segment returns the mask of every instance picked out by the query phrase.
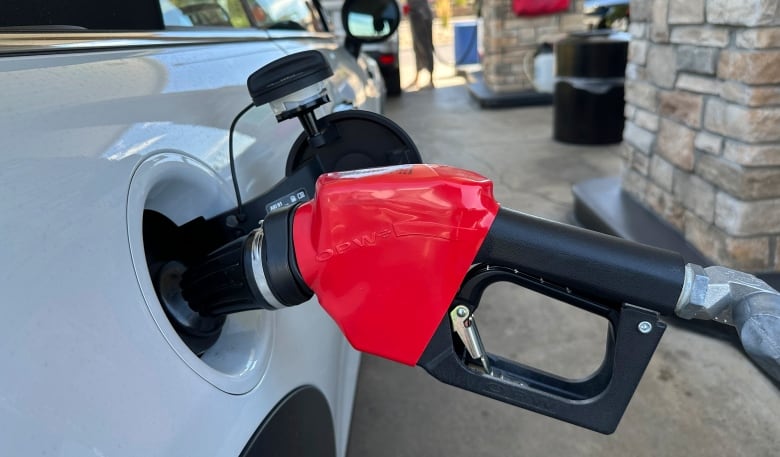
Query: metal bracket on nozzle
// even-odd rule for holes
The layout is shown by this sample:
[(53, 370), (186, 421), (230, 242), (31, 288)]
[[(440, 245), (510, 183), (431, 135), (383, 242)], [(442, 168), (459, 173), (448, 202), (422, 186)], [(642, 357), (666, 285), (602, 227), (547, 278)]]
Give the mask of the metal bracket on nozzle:
[(775, 290), (763, 281), (750, 274), (719, 266), (704, 267), (690, 263), (685, 266), (685, 278), (682, 291), (674, 312), (681, 318), (711, 320), (730, 325), (734, 325), (732, 315), (732, 307), (750, 295), (762, 292), (766, 293), (777, 294)]
[(775, 380), (780, 380), (780, 293), (765, 282), (750, 274), (719, 266), (711, 266), (706, 268), (690, 263), (685, 266), (685, 277), (683, 289), (675, 309), (677, 315), (685, 319), (695, 319), (712, 320), (735, 327), (745, 350), (749, 356)]

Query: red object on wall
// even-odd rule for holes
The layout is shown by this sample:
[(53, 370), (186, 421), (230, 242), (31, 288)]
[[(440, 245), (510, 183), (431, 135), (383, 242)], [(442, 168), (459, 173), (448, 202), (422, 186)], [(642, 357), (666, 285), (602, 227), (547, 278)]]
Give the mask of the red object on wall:
[(293, 244), (298, 267), (305, 282), (315, 293), (321, 305), (335, 321), (352, 345), (359, 350), (410, 365), (416, 364), (452, 302), (496, 215), (499, 206), (492, 196), (493, 185), (491, 181), (475, 173), (451, 167), (431, 165), (405, 165), (401, 166), (328, 174), (319, 177), (314, 200), (296, 209), (293, 224)]
[(552, 14), (568, 10), (570, 2), (569, 0), (512, 0), (512, 9), (517, 16), (534, 16)]

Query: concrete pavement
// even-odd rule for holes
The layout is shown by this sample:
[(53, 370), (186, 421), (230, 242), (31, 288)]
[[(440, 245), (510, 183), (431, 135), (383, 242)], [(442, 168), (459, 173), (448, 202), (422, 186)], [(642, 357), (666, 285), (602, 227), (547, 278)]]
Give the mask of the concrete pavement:
[[(673, 327), (668, 329), (615, 435), (604, 436), (441, 384), (418, 368), (407, 367), (366, 355), (361, 368), (349, 447), (349, 456), (592, 456), (780, 456), (780, 392), (733, 346)], [(409, 132), (428, 162), (443, 163), (475, 170), (494, 180), (497, 199), (507, 207), (565, 222), (573, 204), (569, 186), (581, 180), (618, 173), (620, 166), (616, 147), (586, 147), (558, 144), (551, 139), (552, 111), (549, 107), (483, 111), (469, 97), (466, 87), (453, 80), (451, 87), (409, 93), (388, 102), (387, 114)], [(580, 377), (594, 370), (602, 359), (606, 322), (573, 308), (510, 285), (491, 286), (476, 316), (488, 350), (567, 377)]]

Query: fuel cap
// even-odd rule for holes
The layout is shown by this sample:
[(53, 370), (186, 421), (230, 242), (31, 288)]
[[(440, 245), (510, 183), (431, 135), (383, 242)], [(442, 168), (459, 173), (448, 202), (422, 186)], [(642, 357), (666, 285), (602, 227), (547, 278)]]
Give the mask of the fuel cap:
[(261, 68), (250, 75), (247, 81), (248, 90), (255, 106), (260, 106), (280, 98), (285, 97), (322, 81), (333, 75), (333, 71), (324, 56), (316, 50), (310, 50), (283, 57)]

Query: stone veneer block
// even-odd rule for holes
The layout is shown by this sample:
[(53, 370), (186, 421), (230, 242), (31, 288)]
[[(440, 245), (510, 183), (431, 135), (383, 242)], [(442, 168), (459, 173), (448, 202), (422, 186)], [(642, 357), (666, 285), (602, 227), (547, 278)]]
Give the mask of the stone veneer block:
[[(645, 39), (647, 36), (647, 23), (641, 22), (636, 22), (636, 19), (634, 15), (634, 10), (632, 6), (631, 12), (633, 21), (629, 24), (628, 33), (631, 35), (632, 39)], [(643, 1), (642, 3), (648, 4), (650, 2)]]
[(742, 200), (754, 200), (780, 197), (780, 175), (777, 168), (755, 167), (744, 167), (724, 159), (708, 155), (701, 155), (696, 162), (696, 174), (733, 196)]
[(642, 108), (652, 111), (655, 111), (657, 107), (658, 90), (650, 84), (644, 82), (626, 81), (625, 86), (625, 100), (630, 103)]
[(646, 130), (654, 132), (658, 130), (659, 122), (659, 116), (644, 110), (639, 109), (636, 113), (634, 121), (638, 126)]
[(646, 64), (648, 47), (648, 42), (644, 40), (633, 40), (629, 43), (628, 50), (628, 58), (629, 62), (631, 62), (642, 65)]
[(635, 114), (637, 110), (637, 108), (636, 107), (628, 103), (624, 105), (624, 117), (628, 120), (633, 120)]
[(636, 149), (627, 142), (623, 141), (618, 150), (619, 156), (624, 160), (622, 164), (626, 164), (631, 161), (633, 156), (635, 153)]
[(671, 191), (673, 186), (673, 181), (675, 166), (670, 163), (661, 157), (660, 155), (654, 154), (651, 159), (650, 164), (650, 176), (652, 181), (667, 191)]
[(705, 111), (705, 127), (709, 130), (729, 137), (747, 142), (761, 142), (780, 141), (780, 131), (777, 127), (780, 123), (780, 108), (748, 108), (738, 105), (730, 104), (718, 99), (709, 99)]
[(723, 50), (720, 55), (717, 74), (719, 78), (735, 80), (751, 84), (776, 84), (780, 83), (780, 54), (776, 51), (743, 51)]
[(667, 20), (669, 0), (652, 0), (652, 21), (650, 24), (650, 38), (655, 42), (668, 42), (669, 38), (669, 28)]
[(645, 21), (651, 19), (652, 15), (652, 10), (653, 2), (645, 0), (630, 0), (629, 4), (631, 15), (632, 22)]
[(739, 166), (728, 161), (723, 160), (719, 158), (707, 155), (701, 155), (696, 164), (696, 173), (704, 179), (727, 192), (734, 193), (738, 191), (739, 186), (737, 182), (740, 178), (740, 174), (741, 170)]
[(721, 92), (721, 82), (714, 78), (695, 75), (684, 73), (678, 74), (678, 77), (675, 86), (676, 88), (699, 93), (716, 95)]
[(780, 166), (780, 145), (776, 144), (766, 145), (752, 145), (730, 140), (725, 142), (723, 157), (738, 164), (753, 166)]
[(716, 48), (695, 46), (693, 45), (682, 45), (677, 48), (676, 62), (677, 64), (677, 70), (682, 71), (712, 75), (716, 74), (719, 50)]
[(740, 25), (744, 25), (751, 26), (775, 23), (777, 20), (778, 0), (707, 0), (707, 13), (706, 18), (708, 22), (717, 24)]
[(557, 27), (542, 27), (536, 29), (536, 34), (535, 43), (554, 43), (562, 39), (566, 38), (567, 33), (563, 32)]
[(662, 118), (661, 121), (656, 143), (656, 151), (666, 159), (684, 170), (691, 171), (694, 169), (694, 141), (696, 133), (695, 131), (673, 121)]
[(703, 253), (707, 253), (708, 257), (717, 262), (722, 261), (718, 258), (719, 248), (719, 244), (722, 244), (722, 238), (715, 235), (711, 229), (713, 225), (700, 219), (700, 218), (691, 212), (686, 212), (684, 219), (684, 233), (686, 240)]
[(647, 57), (647, 75), (649, 80), (660, 87), (673, 89), (676, 77), (676, 56), (674, 46), (655, 45), (650, 47)]
[(775, 233), (780, 223), (780, 199), (753, 201), (745, 201), (739, 200), (723, 192), (719, 192), (717, 198), (715, 224), (729, 234), (737, 236), (748, 236)]
[(670, 41), (677, 44), (687, 44), (700, 46), (725, 47), (729, 42), (729, 29), (724, 27), (706, 26), (681, 26), (675, 27), (672, 31)]
[(673, 0), (669, 2), (668, 21), (669, 24), (699, 24), (704, 22), (704, 16), (705, 4), (704, 0)]
[(780, 105), (780, 87), (775, 86), (761, 87), (750, 86), (733, 81), (725, 81), (722, 85), (721, 96), (725, 99), (737, 103), (751, 107), (757, 107), (769, 105)]
[(560, 27), (564, 32), (577, 31), (583, 29), (583, 15), (579, 13), (575, 13), (573, 14), (567, 14), (561, 15), (560, 20)]
[(622, 179), (621, 188), (637, 200), (641, 202), (645, 201), (645, 195), (648, 182), (647, 178), (641, 175), (631, 168), (622, 173)]
[(716, 189), (713, 185), (702, 179), (694, 174), (688, 173), (681, 170), (675, 170), (674, 177), (673, 194), (682, 202), (686, 209), (693, 212), (707, 222), (713, 222), (714, 220)]
[(776, 269), (779, 264), (780, 266), (780, 239), (776, 238), (775, 239), (775, 250), (773, 266), (774, 265)]
[(634, 22), (642, 21), (646, 21), (651, 19), (653, 15), (653, 2), (649, 2), (646, 0), (629, 0), (629, 7), (631, 10), (631, 21)]
[(653, 211), (677, 229), (682, 230), (684, 225), (684, 220), (685, 208), (672, 194), (666, 191), (651, 181), (647, 185), (646, 189), (645, 202)]
[(722, 136), (712, 134), (705, 131), (701, 131), (697, 133), (694, 141), (694, 145), (696, 149), (700, 150), (713, 155), (720, 155), (723, 142)]
[(778, 47), (780, 44), (780, 28), (776, 27), (771, 27), (767, 28), (742, 30), (736, 33), (736, 46), (743, 48), (769, 48)]
[(639, 80), (643, 81), (647, 79), (647, 71), (645, 66), (640, 65), (633, 63), (629, 63), (626, 65), (626, 69), (625, 78), (628, 80)]
[(544, 15), (530, 18), (513, 16), (509, 21), (510, 23), (514, 22), (513, 30), (517, 30), (518, 27), (529, 28), (547, 27), (558, 26), (560, 23), (560, 15)]
[(626, 121), (623, 136), (624, 140), (628, 142), (645, 154), (649, 154), (650, 153), (655, 135), (648, 131), (637, 126), (634, 122)]
[(702, 220), (692, 213), (688, 212), (685, 216), (685, 238), (701, 251), (707, 253), (709, 257), (718, 264), (729, 265), (735, 268), (750, 271), (765, 271), (771, 266), (769, 243), (769, 237), (733, 238), (718, 228)]
[(680, 91), (673, 91), (669, 92), (665, 91), (659, 94), (659, 114), (668, 118), (677, 120), (691, 127), (697, 128), (701, 126), (701, 117), (703, 102), (703, 96)]
[(649, 172), (650, 162), (648, 155), (639, 153), (634, 153), (636, 154), (632, 154), (631, 159), (629, 163), (630, 167), (635, 170), (643, 176), (647, 176)]
[(726, 237), (723, 242), (723, 250), (727, 260), (723, 263), (735, 265), (736, 268), (748, 271), (767, 271), (771, 266), (771, 261), (769, 237), (763, 237), (739, 238)]
[(718, 98), (711, 98), (706, 101), (705, 110), (705, 117), (704, 126), (711, 131), (718, 134), (725, 135), (728, 128), (726, 114), (728, 106), (728, 103)]

